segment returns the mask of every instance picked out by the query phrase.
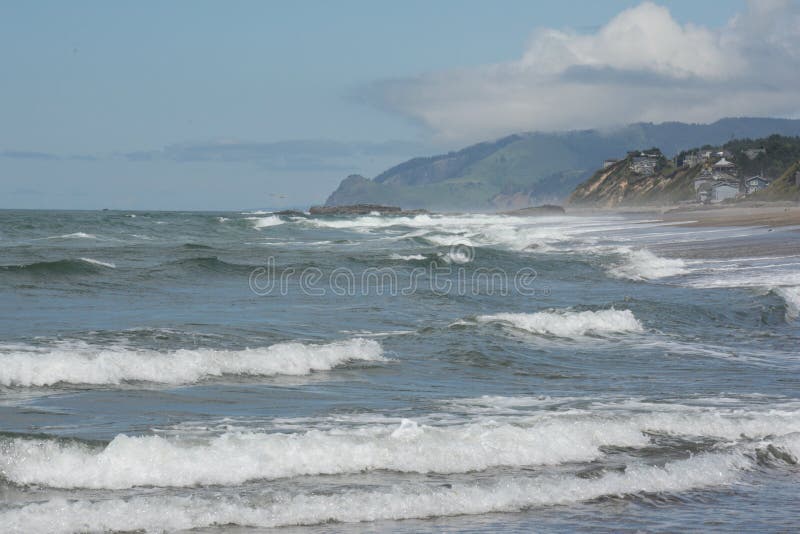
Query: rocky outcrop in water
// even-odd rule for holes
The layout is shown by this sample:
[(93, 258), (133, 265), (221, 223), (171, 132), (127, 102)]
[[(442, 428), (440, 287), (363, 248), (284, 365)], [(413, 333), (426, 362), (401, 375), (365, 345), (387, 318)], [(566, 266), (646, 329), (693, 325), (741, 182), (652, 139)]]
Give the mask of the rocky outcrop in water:
[(527, 207), (515, 210), (502, 212), (503, 214), (517, 216), (556, 216), (565, 214), (565, 209), (558, 205), (545, 204), (545, 205), (531, 207)]
[(367, 215), (376, 212), (382, 215), (414, 215), (427, 213), (427, 210), (404, 210), (400, 207), (375, 204), (356, 204), (352, 205), (332, 206), (313, 206), (309, 209), (309, 213), (314, 216), (323, 215), (347, 216), (358, 215)]

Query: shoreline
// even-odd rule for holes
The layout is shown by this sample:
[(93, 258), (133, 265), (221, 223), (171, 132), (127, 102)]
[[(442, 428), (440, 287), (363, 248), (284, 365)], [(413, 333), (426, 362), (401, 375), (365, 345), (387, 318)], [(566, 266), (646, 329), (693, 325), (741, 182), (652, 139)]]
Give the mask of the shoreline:
[(773, 227), (800, 226), (800, 203), (794, 202), (765, 202), (761, 203), (744, 203), (720, 206), (677, 206), (649, 207), (645, 206), (604, 209), (586, 209), (568, 210), (567, 215), (587, 215), (605, 213), (651, 215), (680, 226), (695, 227), (754, 226)]

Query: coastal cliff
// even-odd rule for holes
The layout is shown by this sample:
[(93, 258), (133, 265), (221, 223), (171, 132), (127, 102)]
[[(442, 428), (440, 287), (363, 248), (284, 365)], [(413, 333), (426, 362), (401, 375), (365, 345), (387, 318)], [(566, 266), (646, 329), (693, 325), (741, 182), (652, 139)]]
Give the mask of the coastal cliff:
[(643, 174), (635, 170), (634, 165), (636, 158), (643, 157), (634, 153), (598, 171), (588, 180), (576, 188), (566, 202), (570, 205), (589, 205), (607, 208), (623, 206), (648, 204), (665, 205), (692, 199), (694, 195), (694, 179), (700, 174), (701, 166), (686, 167), (677, 167), (656, 149), (651, 149), (647, 154), (657, 154), (657, 164), (652, 174)]
[(634, 206), (664, 206), (679, 203), (697, 203), (734, 202), (744, 200), (800, 200), (800, 137), (773, 135), (764, 138), (731, 140), (720, 146), (708, 145), (680, 152), (673, 158), (668, 158), (657, 148), (632, 151), (620, 160), (609, 160), (587, 180), (576, 187), (567, 200), (567, 205), (607, 208)]

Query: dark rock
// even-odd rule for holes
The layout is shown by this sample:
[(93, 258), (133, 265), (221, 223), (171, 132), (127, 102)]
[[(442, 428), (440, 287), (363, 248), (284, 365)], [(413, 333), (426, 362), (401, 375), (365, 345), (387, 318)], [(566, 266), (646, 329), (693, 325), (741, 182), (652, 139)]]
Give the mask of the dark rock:
[(522, 208), (520, 209), (502, 212), (502, 214), (520, 216), (537, 216), (560, 215), (564, 215), (565, 211), (562, 206), (545, 204), (540, 206)]
[(394, 215), (413, 215), (427, 213), (425, 210), (404, 210), (399, 207), (374, 204), (356, 204), (354, 205), (328, 206), (312, 206), (309, 210), (310, 215), (333, 215), (337, 216), (346, 215), (366, 215), (375, 212), (385, 215), (389, 214)]
[(283, 210), (272, 213), (277, 216), (298, 217), (305, 217), (308, 215), (302, 211), (294, 210)]

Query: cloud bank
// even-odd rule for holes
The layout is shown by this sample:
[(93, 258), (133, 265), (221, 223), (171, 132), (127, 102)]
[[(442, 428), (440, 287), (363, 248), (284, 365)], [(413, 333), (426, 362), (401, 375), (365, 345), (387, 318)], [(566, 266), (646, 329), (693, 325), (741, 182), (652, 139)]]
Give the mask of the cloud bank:
[(442, 141), (470, 141), (512, 132), (534, 130), (541, 131), (609, 127), (634, 122), (709, 122), (727, 116), (774, 116), (794, 118), (800, 116), (800, 5), (789, 1), (754, 0), (745, 10), (716, 29), (675, 22), (667, 8), (648, 2), (623, 11), (594, 33), (587, 34), (553, 29), (538, 29), (519, 60), (475, 68), (427, 73), (414, 78), (379, 81), (364, 89), (362, 94), (369, 103), (424, 124)]

